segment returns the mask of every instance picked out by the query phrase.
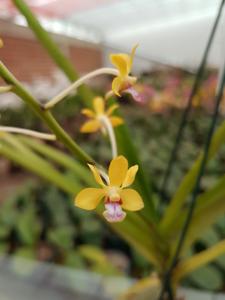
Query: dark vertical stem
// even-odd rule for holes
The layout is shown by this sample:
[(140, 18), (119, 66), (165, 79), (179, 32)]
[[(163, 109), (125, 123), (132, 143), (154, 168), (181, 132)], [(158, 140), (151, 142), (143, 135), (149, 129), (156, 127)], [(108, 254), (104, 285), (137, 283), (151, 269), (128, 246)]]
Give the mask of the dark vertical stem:
[(162, 198), (166, 193), (167, 187), (168, 186), (170, 177), (177, 159), (177, 153), (181, 143), (181, 141), (183, 137), (184, 131), (192, 105), (193, 99), (199, 89), (202, 78), (206, 63), (207, 59), (215, 34), (218, 25), (222, 12), (223, 6), (225, 2), (225, 0), (222, 0), (212, 29), (206, 46), (203, 57), (197, 72), (195, 81), (190, 95), (188, 101), (187, 105), (182, 115), (181, 120), (175, 140), (175, 141), (167, 166), (164, 177), (162, 183), (161, 190), (161, 194)]
[[(219, 107), (223, 97), (223, 93), (225, 82), (225, 64), (222, 72), (219, 84), (218, 85), (218, 91), (215, 98), (215, 108), (213, 114), (212, 119), (207, 136), (206, 141), (204, 148), (203, 155), (203, 159), (202, 159), (198, 175), (192, 194), (190, 202), (190, 205), (185, 222), (183, 226), (174, 256), (171, 264), (165, 276), (161, 293), (159, 300), (163, 299), (164, 292), (167, 290), (170, 285), (171, 276), (174, 268), (176, 265), (180, 255), (186, 237), (196, 204), (196, 200), (200, 190), (201, 180), (204, 174), (210, 146), (213, 134), (216, 124), (219, 112)], [(173, 295), (169, 296), (169, 300), (173, 300)]]

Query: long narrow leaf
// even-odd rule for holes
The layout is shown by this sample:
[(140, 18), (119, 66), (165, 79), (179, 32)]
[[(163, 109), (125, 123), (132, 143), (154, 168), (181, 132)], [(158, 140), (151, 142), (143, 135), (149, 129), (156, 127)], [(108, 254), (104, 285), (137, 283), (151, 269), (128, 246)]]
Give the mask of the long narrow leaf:
[(215, 187), (210, 190), (199, 197), (199, 202), (191, 224), (190, 228), (184, 248), (184, 251), (193, 244), (194, 241), (198, 238), (217, 221), (220, 216), (224, 215), (225, 211), (225, 175)]
[(52, 146), (46, 144), (37, 140), (36, 140), (21, 136), (19, 139), (34, 150), (41, 154), (45, 157), (72, 171), (75, 174), (81, 179), (90, 184), (94, 186), (95, 182), (90, 175), (90, 172), (88, 168), (86, 168), (77, 161), (76, 162), (73, 158)]
[(68, 192), (72, 193), (76, 193), (81, 187), (75, 182), (73, 182), (54, 168), (48, 163), (39, 157), (34, 155), (28, 154), (28, 152), (20, 151), (13, 148), (8, 145), (4, 141), (0, 141), (0, 154), (17, 163), (45, 179), (55, 184), (59, 187)]
[(214, 260), (218, 257), (224, 254), (225, 254), (225, 240), (220, 242), (214, 246), (195, 255), (187, 259), (182, 261), (176, 268), (174, 271), (174, 275), (173, 279), (175, 282), (179, 282), (182, 278), (186, 276), (195, 270), (209, 263)]
[[(193, 216), (192, 220), (184, 247), (182, 252), (185, 252), (203, 233), (209, 229), (211, 225), (215, 223), (219, 217), (225, 213), (225, 176), (223, 176), (215, 185), (214, 187), (200, 195), (197, 200), (197, 204), (195, 212)], [(175, 241), (178, 236), (187, 213), (187, 208), (184, 208), (182, 213), (177, 217), (176, 222), (171, 229), (171, 234), (167, 236), (170, 240)]]
[[(170, 204), (167, 209), (164, 217), (162, 220), (160, 227), (163, 234), (169, 234), (171, 231), (178, 217), (181, 213), (181, 209), (184, 204), (186, 200), (188, 195), (194, 186), (201, 162), (202, 158), (202, 154), (200, 154), (198, 158), (193, 165), (189, 171), (185, 176), (179, 186)], [(225, 122), (223, 122), (221, 126), (217, 129), (213, 136), (210, 148), (209, 150), (208, 161), (213, 158), (225, 141)]]

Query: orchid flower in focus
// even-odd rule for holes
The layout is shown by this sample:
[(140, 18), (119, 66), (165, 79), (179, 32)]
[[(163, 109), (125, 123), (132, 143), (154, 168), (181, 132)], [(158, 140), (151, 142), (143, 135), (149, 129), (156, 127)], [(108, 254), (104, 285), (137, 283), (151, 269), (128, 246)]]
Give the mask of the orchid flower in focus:
[(86, 188), (79, 192), (75, 199), (75, 205), (80, 208), (87, 210), (94, 210), (98, 205), (103, 198), (104, 200), (105, 212), (104, 210), (103, 215), (107, 221), (112, 222), (119, 222), (123, 221), (126, 216), (126, 212), (123, 211), (123, 209), (130, 211), (137, 211), (143, 208), (144, 206), (143, 200), (137, 191), (126, 187), (130, 186), (134, 182), (136, 174), (138, 170), (138, 165), (134, 165), (128, 169), (128, 163), (127, 159), (123, 156), (118, 156), (111, 161), (106, 179), (107, 182), (104, 182), (98, 170), (94, 165), (88, 164), (89, 167), (92, 172), (96, 182), (102, 187), (98, 188)]

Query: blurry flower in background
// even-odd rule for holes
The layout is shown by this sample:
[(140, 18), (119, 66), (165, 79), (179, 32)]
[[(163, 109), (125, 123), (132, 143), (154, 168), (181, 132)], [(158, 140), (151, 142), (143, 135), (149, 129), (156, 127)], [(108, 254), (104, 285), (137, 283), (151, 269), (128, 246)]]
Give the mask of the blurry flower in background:
[[(215, 103), (214, 104), (214, 99), (216, 91), (217, 83), (217, 75), (215, 74), (210, 74), (209, 76), (203, 84), (201, 90), (200, 88), (199, 94), (201, 98), (201, 106), (209, 112), (210, 112), (213, 110)], [(224, 109), (222, 109), (224, 101), (222, 101), (221, 106), (221, 111), (219, 112), (223, 113), (222, 110)]]
[(165, 112), (168, 106), (165, 95), (162, 94), (164, 93), (157, 93), (149, 102), (149, 107), (151, 112), (156, 113), (161, 113)]
[(105, 103), (104, 99), (100, 97), (97, 97), (93, 99), (93, 110), (89, 109), (86, 108), (81, 111), (84, 115), (90, 119), (90, 120), (86, 121), (81, 128), (80, 131), (84, 133), (90, 133), (95, 132), (101, 129), (104, 132), (105, 127), (103, 118), (107, 118), (112, 125), (114, 127), (118, 126), (122, 124), (123, 124), (123, 119), (119, 117), (115, 116), (112, 116), (113, 113), (118, 107), (117, 103), (111, 106), (106, 110), (105, 109)]
[(119, 75), (113, 79), (112, 85), (112, 89), (113, 93), (120, 97), (121, 97), (121, 92), (124, 92), (135, 84), (137, 79), (136, 77), (129, 76), (130, 73), (132, 68), (135, 52), (138, 45), (135, 45), (132, 49), (132, 50), (130, 55), (122, 53), (115, 54), (111, 54), (110, 57), (111, 63), (118, 69), (119, 73)]
[(137, 83), (139, 84), (135, 84), (132, 88), (128, 88), (125, 92), (131, 95), (136, 102), (140, 104), (146, 104), (152, 99), (155, 94), (155, 90), (152, 87), (145, 84), (143, 84)]
[(104, 210), (103, 214), (107, 221), (112, 222), (120, 222), (124, 220), (126, 214), (123, 209), (130, 211), (137, 211), (143, 208), (144, 204), (142, 199), (138, 192), (133, 189), (126, 188), (134, 182), (136, 174), (138, 170), (138, 166), (136, 164), (128, 169), (128, 163), (127, 159), (123, 156), (118, 156), (111, 161), (108, 172), (108, 175), (106, 175), (106, 183), (104, 183), (97, 168), (93, 165), (89, 164), (88, 165), (92, 172), (96, 181), (102, 188), (87, 188), (78, 193), (75, 199), (75, 204), (76, 206), (86, 210), (94, 210), (98, 205), (104, 197), (105, 212)]
[[(145, 74), (144, 81), (147, 77), (147, 83), (145, 80), (143, 84), (135, 84), (135, 90), (138, 90), (138, 95), (140, 100), (139, 103), (146, 104), (149, 108), (151, 113), (156, 113), (161, 114), (172, 109), (176, 109), (181, 110), (185, 108), (189, 99), (193, 84), (193, 76), (190, 74), (179, 72), (169, 72), (165, 70), (150, 72), (146, 78)], [(210, 113), (214, 106), (214, 99), (217, 83), (217, 73), (213, 70), (208, 70), (208, 72), (200, 90), (194, 98), (192, 104), (193, 109), (203, 109)], [(220, 114), (225, 114), (225, 98), (221, 104)], [(150, 87), (150, 94), (148, 91), (145, 87)], [(157, 80), (153, 79), (157, 77)]]

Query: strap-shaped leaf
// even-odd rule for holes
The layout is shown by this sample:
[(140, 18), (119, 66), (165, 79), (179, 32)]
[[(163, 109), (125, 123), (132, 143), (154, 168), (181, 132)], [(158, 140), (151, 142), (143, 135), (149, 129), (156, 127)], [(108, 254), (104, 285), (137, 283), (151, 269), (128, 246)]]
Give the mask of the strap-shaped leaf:
[[(225, 176), (223, 176), (215, 186), (211, 189), (198, 197), (198, 202), (195, 213), (192, 220), (184, 247), (184, 251), (193, 244), (194, 241), (199, 237), (217, 221), (220, 216), (224, 215), (225, 211)], [(178, 218), (176, 228), (174, 234), (178, 236), (179, 228), (183, 221), (186, 214), (186, 210), (184, 210), (183, 215)]]
[[(198, 158), (194, 163), (189, 171), (185, 176), (179, 186), (171, 202), (166, 211), (163, 219), (160, 226), (161, 230), (164, 234), (170, 234), (174, 228), (177, 224), (177, 219), (181, 213), (181, 209), (184, 204), (186, 200), (188, 195), (192, 189), (195, 183), (196, 179), (198, 173), (202, 158), (202, 154), (200, 154)], [(218, 128), (213, 136), (210, 148), (209, 150), (208, 161), (214, 157), (221, 147), (225, 142), (225, 122), (223, 122), (221, 126)]]
[(225, 239), (214, 246), (195, 255), (185, 260), (181, 261), (181, 262), (176, 268), (175, 267), (173, 280), (176, 282), (180, 281), (181, 279), (189, 274), (195, 270), (209, 263), (214, 260), (218, 257), (224, 254), (225, 254)]

